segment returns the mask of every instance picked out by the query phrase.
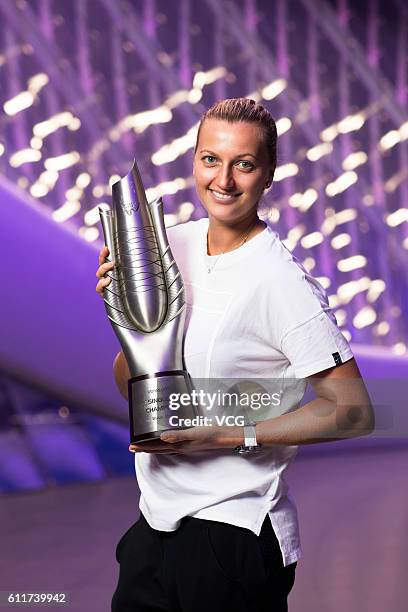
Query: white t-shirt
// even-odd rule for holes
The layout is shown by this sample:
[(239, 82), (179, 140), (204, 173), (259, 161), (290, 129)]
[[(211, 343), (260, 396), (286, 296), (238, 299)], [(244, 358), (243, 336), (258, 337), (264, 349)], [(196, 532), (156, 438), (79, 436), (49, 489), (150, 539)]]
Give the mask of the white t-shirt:
[[(207, 255), (206, 241), (208, 222), (207, 218), (168, 228), (169, 242), (185, 283), (187, 307), (184, 348), (185, 365), (193, 379), (215, 378), (264, 379), (281, 379), (285, 387), (285, 401), (278, 407), (262, 413), (262, 420), (297, 408), (306, 388), (306, 377), (346, 361), (353, 356), (348, 343), (338, 328), (323, 288), (296, 260), (284, 246), (276, 233), (268, 227), (240, 247), (219, 257)], [(135, 453), (135, 468), (141, 492), (140, 508), (149, 524), (156, 530), (175, 531), (184, 515), (243, 526), (259, 535), (265, 517), (268, 513), (279, 542), (285, 566), (298, 560), (301, 554), (296, 507), (284, 479), (284, 471), (296, 454), (298, 446), (275, 445), (258, 453), (241, 455), (231, 449), (197, 452), (188, 455)]]

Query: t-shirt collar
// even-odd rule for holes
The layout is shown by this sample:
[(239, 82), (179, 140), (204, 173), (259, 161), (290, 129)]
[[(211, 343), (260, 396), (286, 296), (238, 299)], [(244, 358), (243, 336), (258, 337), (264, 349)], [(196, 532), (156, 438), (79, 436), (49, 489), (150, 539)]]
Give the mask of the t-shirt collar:
[(266, 228), (237, 248), (222, 254), (209, 256), (207, 253), (207, 236), (209, 224), (209, 218), (204, 218), (200, 220), (202, 226), (200, 240), (200, 249), (206, 266), (214, 266), (213, 272), (224, 269), (233, 265), (242, 259), (247, 257), (259, 248), (270, 238), (270, 233), (274, 232), (268, 225)]

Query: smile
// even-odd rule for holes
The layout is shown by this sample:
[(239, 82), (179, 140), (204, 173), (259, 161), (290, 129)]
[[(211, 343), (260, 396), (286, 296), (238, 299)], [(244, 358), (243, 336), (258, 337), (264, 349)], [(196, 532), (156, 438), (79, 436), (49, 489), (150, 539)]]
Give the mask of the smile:
[(215, 200), (224, 202), (228, 202), (233, 200), (242, 195), (238, 193), (234, 194), (224, 194), (217, 191), (213, 190), (210, 189), (210, 191)]

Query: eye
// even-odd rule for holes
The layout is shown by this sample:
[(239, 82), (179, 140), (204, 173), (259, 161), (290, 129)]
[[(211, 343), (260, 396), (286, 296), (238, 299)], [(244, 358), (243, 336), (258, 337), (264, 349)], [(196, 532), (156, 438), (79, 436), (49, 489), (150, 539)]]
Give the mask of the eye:
[(250, 161), (246, 160), (239, 160), (241, 161), (237, 162), (241, 169), (247, 170), (251, 170), (255, 167), (254, 166)]
[(206, 162), (207, 163), (212, 164), (216, 161), (216, 157), (212, 155), (206, 155), (202, 157), (202, 160)]

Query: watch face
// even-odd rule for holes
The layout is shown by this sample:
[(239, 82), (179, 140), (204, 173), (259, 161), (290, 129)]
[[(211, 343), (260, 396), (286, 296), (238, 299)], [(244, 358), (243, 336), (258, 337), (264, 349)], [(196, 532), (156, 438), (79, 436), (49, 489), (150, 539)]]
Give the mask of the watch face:
[(251, 446), (242, 445), (235, 448), (234, 450), (241, 454), (249, 453), (252, 452), (256, 452), (262, 448), (263, 447), (259, 444), (255, 445), (249, 445)]
[(245, 446), (245, 445), (236, 446), (234, 450), (239, 453), (242, 454), (246, 452), (248, 447)]

